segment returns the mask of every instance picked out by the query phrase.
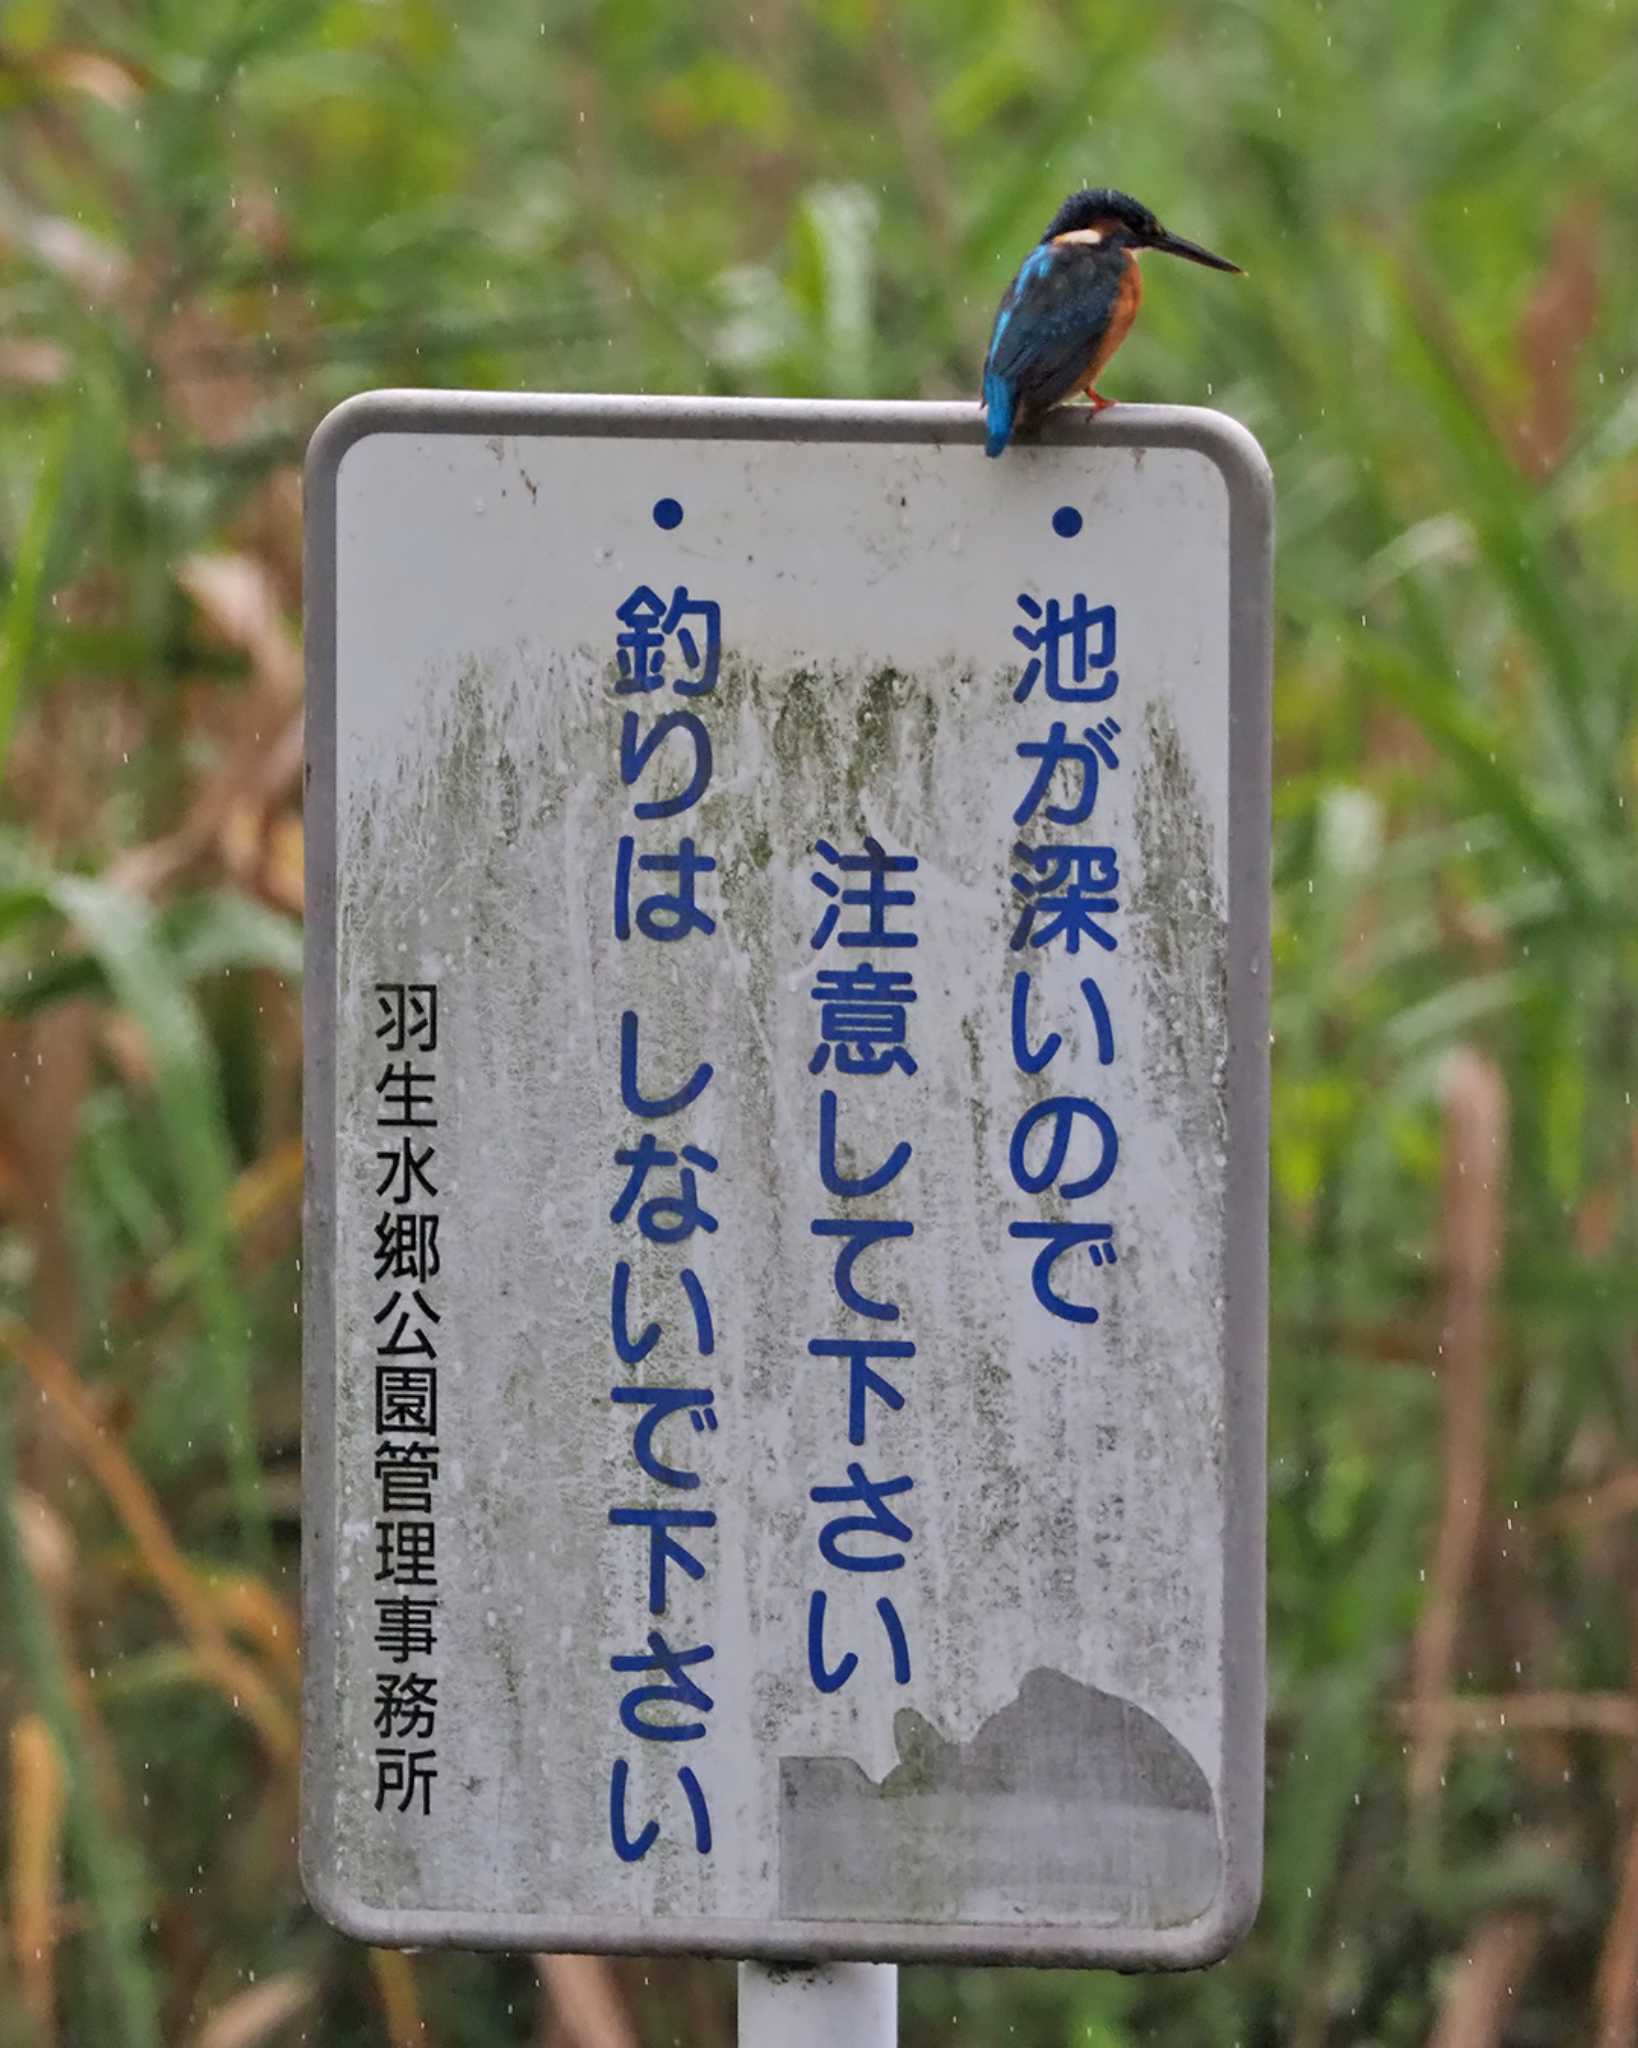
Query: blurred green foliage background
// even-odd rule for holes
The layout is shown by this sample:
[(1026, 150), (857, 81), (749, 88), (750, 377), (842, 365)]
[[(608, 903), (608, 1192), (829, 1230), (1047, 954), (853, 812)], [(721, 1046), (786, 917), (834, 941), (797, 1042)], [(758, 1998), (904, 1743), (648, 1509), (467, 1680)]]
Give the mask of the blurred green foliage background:
[(330, 1934), (302, 1904), (294, 1872), (300, 878), (299, 457), (329, 405), (374, 384), (947, 396), (971, 393), (995, 297), (1066, 188), (1113, 181), (1251, 271), (1232, 287), (1152, 271), (1144, 319), (1106, 382), (1116, 396), (1219, 404), (1260, 435), (1279, 481), (1270, 1796), (1266, 1907), (1234, 1961), (1189, 1979), (906, 1971), (904, 2039), (1177, 2048), (1631, 2048), (1638, 2039), (1638, 1412), (1633, 793), (1638, 676), (1637, 17), (1634, 0), (1155, 0), (690, 0), (0, 0), (0, 1334), (0, 2045), (503, 2044), (616, 2048), (731, 2039), (727, 1966), (371, 1954)]

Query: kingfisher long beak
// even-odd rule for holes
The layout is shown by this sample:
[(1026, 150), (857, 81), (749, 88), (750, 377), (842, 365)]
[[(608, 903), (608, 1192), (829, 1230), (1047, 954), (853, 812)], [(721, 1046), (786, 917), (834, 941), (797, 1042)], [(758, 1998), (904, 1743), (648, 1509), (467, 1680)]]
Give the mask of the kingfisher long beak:
[(1196, 243), (1162, 230), (1155, 234), (1146, 246), (1156, 250), (1182, 257), (1203, 266), (1237, 274), (1244, 274), (1240, 266)]

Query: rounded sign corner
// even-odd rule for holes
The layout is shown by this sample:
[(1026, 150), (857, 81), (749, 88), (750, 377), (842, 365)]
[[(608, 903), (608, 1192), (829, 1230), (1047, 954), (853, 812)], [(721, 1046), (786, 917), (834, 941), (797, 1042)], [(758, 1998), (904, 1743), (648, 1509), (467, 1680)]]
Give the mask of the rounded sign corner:
[(1206, 1968), (1223, 1961), (1237, 1949), (1251, 1932), (1260, 1911), (1262, 1892), (1260, 1868), (1256, 1860), (1244, 1865), (1231, 1864), (1215, 1902), (1193, 1925), (1178, 1931), (1179, 1937), (1164, 1959), (1166, 1968), (1185, 1970)]
[(1210, 460), (1221, 473), (1233, 504), (1260, 512), (1265, 519), (1271, 517), (1274, 495), (1274, 473), (1264, 448), (1249, 428), (1231, 415), (1208, 407), (1183, 409), (1190, 425), (1186, 443)]
[(298, 1870), (302, 1891), (316, 1915), (339, 1934), (372, 1946), (404, 1946), (405, 1939), (397, 1916), (388, 1908), (369, 1904), (346, 1889), (336, 1871), (332, 1844), (302, 1829), (298, 1851)]
[(333, 491), (343, 459), (356, 444), (373, 435), (402, 429), (407, 402), (424, 395), (385, 389), (354, 394), (341, 401), (323, 417), (309, 439), (304, 468), (305, 490), (310, 503), (323, 491)]

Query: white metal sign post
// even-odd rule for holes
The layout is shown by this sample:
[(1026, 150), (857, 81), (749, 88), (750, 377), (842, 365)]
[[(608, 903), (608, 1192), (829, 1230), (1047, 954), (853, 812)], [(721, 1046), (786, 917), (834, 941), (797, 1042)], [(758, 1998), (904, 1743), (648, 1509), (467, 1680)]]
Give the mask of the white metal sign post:
[[(1127, 406), (988, 463), (972, 407), (374, 394), (323, 425), (309, 461), (309, 957), (304, 1874), (325, 1916), (370, 1942), (716, 1954), (826, 1966), (916, 1959), (1186, 1967), (1222, 1955), (1255, 1911), (1260, 1867), (1270, 484), (1256, 444), (1216, 414)], [(888, 1977), (766, 1971), (745, 2006), (792, 2042), (811, 2013), (874, 2040)]]

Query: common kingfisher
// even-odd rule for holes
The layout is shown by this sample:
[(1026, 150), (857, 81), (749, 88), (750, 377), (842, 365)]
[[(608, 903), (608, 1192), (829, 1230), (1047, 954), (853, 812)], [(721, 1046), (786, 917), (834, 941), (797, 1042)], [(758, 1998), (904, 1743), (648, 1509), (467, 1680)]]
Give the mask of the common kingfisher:
[(1142, 298), (1137, 253), (1144, 248), (1164, 251), (1222, 271), (1240, 273), (1240, 266), (1164, 229), (1151, 211), (1123, 192), (1102, 188), (1077, 191), (1065, 200), (1008, 287), (997, 313), (983, 373), (983, 404), (987, 414), (986, 454), (999, 457), (1017, 430), (1032, 426), (1074, 392), (1084, 389), (1096, 413), (1112, 403), (1094, 390), (1096, 380), (1128, 333)]

